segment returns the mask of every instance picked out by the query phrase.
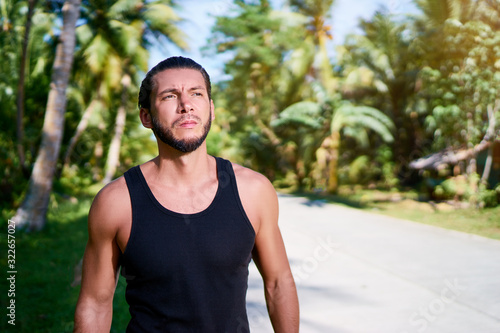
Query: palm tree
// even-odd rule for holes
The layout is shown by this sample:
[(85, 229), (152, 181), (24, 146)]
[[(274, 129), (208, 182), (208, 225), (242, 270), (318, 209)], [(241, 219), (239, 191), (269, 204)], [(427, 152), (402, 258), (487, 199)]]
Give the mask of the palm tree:
[(416, 18), (415, 23), (424, 47), (427, 51), (426, 61), (434, 67), (447, 57), (448, 50), (441, 48), (445, 41), (446, 35), (444, 32), (445, 23), (449, 20), (456, 20), (464, 24), (469, 21), (477, 19), (481, 17), (482, 13), (492, 11), (486, 4), (484, 0), (479, 1), (473, 0), (416, 0), (415, 2), (418, 8), (422, 11), (423, 15)]
[(366, 106), (356, 106), (349, 103), (345, 103), (335, 111), (330, 126), (330, 136), (324, 141), (324, 145), (330, 148), (331, 154), (329, 165), (328, 192), (332, 193), (336, 193), (338, 189), (338, 163), (341, 134), (342, 129), (349, 129), (349, 132), (355, 139), (360, 140), (367, 137), (366, 129), (369, 129), (381, 136), (384, 142), (391, 143), (394, 139), (391, 133), (395, 128), (392, 120), (379, 110)]
[[(83, 64), (82, 68), (90, 69), (90, 73), (81, 73), (82, 80), (86, 81), (90, 91), (95, 89), (95, 93), (90, 93), (90, 102), (84, 112), (74, 134), (69, 143), (65, 156), (65, 166), (69, 165), (72, 152), (81, 135), (88, 125), (94, 111), (102, 105), (111, 108), (113, 96), (117, 93), (122, 94), (129, 89), (122, 85), (123, 82), (131, 82), (128, 86), (137, 84), (139, 80), (136, 74), (147, 71), (149, 55), (147, 49), (155, 39), (160, 45), (164, 39), (182, 49), (187, 49), (184, 33), (175, 25), (181, 20), (172, 9), (172, 1), (161, 0), (153, 1), (133, 0), (135, 1), (122, 0), (107, 2), (93, 0), (86, 3), (86, 24), (80, 26), (77, 30), (77, 35), (82, 46), (81, 55)], [(123, 105), (118, 108), (112, 147), (117, 147), (110, 150), (106, 169), (105, 183), (114, 175), (119, 154), (119, 145), (125, 121), (127, 107)]]
[(17, 106), (17, 149), (22, 170), (27, 172), (27, 167), (25, 161), (24, 147), (23, 143), (24, 137), (24, 127), (23, 123), (24, 117), (24, 96), (26, 64), (31, 27), (33, 14), (38, 0), (28, 0), (28, 10), (26, 20), (22, 45), (22, 51), (20, 63), (18, 84), (17, 93), (17, 98), (16, 102)]
[[(115, 124), (114, 133), (108, 153), (105, 170), (105, 175), (102, 182), (107, 183), (112, 180), (119, 162), (120, 146), (121, 139), (124, 131), (125, 125), (127, 105), (131, 83), (131, 75), (138, 75), (134, 65), (139, 63), (145, 59), (144, 54), (147, 54), (145, 47), (148, 43), (147, 36), (152, 33), (156, 38), (163, 37), (167, 37), (170, 42), (172, 42), (180, 48), (186, 50), (187, 45), (181, 31), (171, 23), (179, 21), (179, 19), (169, 6), (172, 1), (160, 1), (144, 2), (144, 6), (143, 15), (136, 16), (130, 25), (139, 29), (129, 31), (141, 42), (139, 47), (134, 50), (134, 52), (124, 59), (123, 64), (124, 69), (121, 80), (122, 91), (121, 92), (121, 102), (117, 114)], [(138, 67), (144, 71), (148, 68), (146, 64), (144, 68)]]
[(476, 18), (478, 13), (477, 11), (478, 7), (482, 1), (472, 0), (418, 0), (414, 1), (424, 14), (424, 22), (428, 29), (433, 30), (438, 30), (442, 28), (447, 19), (456, 19), (463, 23), (465, 23)]
[(106, 184), (111, 181), (116, 171), (117, 166), (119, 162), (119, 158), (120, 146), (121, 140), (125, 126), (127, 102), (129, 98), (129, 91), (131, 83), (131, 78), (129, 74), (124, 74), (121, 83), (123, 88), (122, 91), (121, 102), (117, 112), (115, 123), (115, 129), (108, 152), (108, 156), (106, 161), (105, 174), (102, 183)]
[(63, 16), (63, 25), (54, 63), (51, 86), (44, 121), (42, 142), (29, 183), (29, 187), (24, 200), (13, 218), (17, 226), (31, 230), (40, 230), (45, 224), (45, 219), (58, 157), (63, 133), (64, 116), (66, 109), (66, 91), (73, 61), (73, 55), (75, 47), (75, 28), (79, 16), (80, 0), (66, 0), (62, 8)]
[[(420, 151), (422, 126), (424, 117), (415, 111), (414, 100), (417, 79), (421, 63), (419, 56), (412, 44), (412, 40), (407, 35), (409, 28), (407, 24), (394, 22), (389, 15), (378, 11), (370, 21), (361, 21), (361, 26), (364, 31), (364, 35), (351, 35), (347, 37), (344, 45), (339, 50), (340, 57), (339, 65), (344, 68), (344, 74), (347, 78), (343, 87), (344, 97), (351, 98), (370, 105), (381, 110), (393, 120), (398, 130), (395, 133), (397, 144), (394, 148), (396, 162), (401, 170), (406, 170), (411, 152)], [(355, 84), (351, 86), (350, 78), (368, 76), (368, 80), (361, 85)]]
[(245, 154), (239, 162), (257, 169), (271, 178), (276, 170), (275, 165), (270, 157), (278, 155), (276, 151), (280, 141), (270, 124), (282, 108), (283, 101), (290, 82), (300, 89), (301, 85), (294, 78), (295, 74), (294, 70), (304, 73), (303, 69), (291, 66), (284, 66), (285, 58), (295, 46), (302, 44), (304, 32), (300, 25), (302, 16), (271, 10), (268, 1), (250, 4), (238, 0), (238, 16), (218, 17), (210, 40), (218, 53), (231, 52), (232, 59), (225, 63), (225, 72), (231, 76), (230, 82), (225, 83), (223, 87), (223, 93), (227, 100), (228, 109), (234, 116), (231, 127), (237, 138), (241, 138), (241, 146)]
[[(21, 171), (25, 179), (29, 178), (31, 170), (31, 154), (26, 154), (26, 145), (32, 138), (27, 139), (25, 135), (25, 126), (30, 115), (31, 109), (25, 110), (26, 99), (33, 96), (29, 94), (26, 98), (25, 90), (27, 85), (40, 68), (37, 64), (47, 61), (46, 51), (48, 43), (39, 43), (39, 39), (50, 34), (54, 20), (49, 20), (51, 13), (40, 11), (37, 0), (19, 1), (5, 1), (1, 1), (0, 18), (2, 25), (0, 32), (0, 43), (2, 50), (2, 62), (0, 66), (0, 82), (2, 94), (0, 96), (2, 108), (7, 111), (5, 115), (10, 118), (11, 110), (16, 109), (16, 126), (9, 130), (8, 137), (15, 137), (15, 155), (19, 162), (15, 172)], [(35, 126), (31, 122), (28, 126), (28, 131)], [(37, 21), (34, 25), (33, 19)]]
[(342, 132), (360, 142), (368, 138), (367, 130), (371, 130), (377, 134), (386, 142), (392, 142), (394, 125), (390, 118), (381, 111), (371, 107), (354, 105), (349, 102), (339, 102), (333, 97), (327, 97), (321, 86), (317, 85), (316, 89), (318, 102), (304, 101), (293, 104), (281, 112), (279, 118), (271, 124), (276, 127), (294, 128), (298, 127), (303, 129), (309, 133), (300, 136), (299, 146), (304, 142), (302, 150), (306, 152), (305, 157), (309, 165), (313, 157), (311, 152), (316, 152), (321, 147), (328, 151), (328, 179), (327, 192), (336, 193), (338, 189), (338, 160)]
[(335, 93), (336, 85), (336, 81), (333, 76), (333, 72), (327, 50), (327, 42), (332, 39), (331, 26), (327, 24), (331, 16), (331, 8), (335, 0), (290, 0), (289, 3), (297, 12), (303, 15), (307, 18), (307, 22), (304, 27), (308, 33), (307, 42), (313, 45), (314, 53), (314, 57), (310, 58), (304, 58), (304, 61), (309, 62), (308, 67), (313, 67), (313, 75), (318, 78), (329, 94)]
[(326, 104), (322, 105), (318, 103), (310, 101), (301, 101), (291, 105), (281, 112), (278, 118), (272, 121), (271, 125), (282, 140), (284, 154), (282, 154), (284, 160), (294, 168), (294, 174), (296, 178), (296, 182), (300, 189), (312, 186), (313, 179), (309, 178), (315, 158), (316, 152), (328, 133), (328, 123), (327, 119), (328, 115), (331, 111), (330, 105)]

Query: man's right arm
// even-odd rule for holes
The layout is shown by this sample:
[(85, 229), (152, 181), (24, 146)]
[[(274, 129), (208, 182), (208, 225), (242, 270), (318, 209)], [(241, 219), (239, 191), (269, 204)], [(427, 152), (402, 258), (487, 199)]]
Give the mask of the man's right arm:
[(120, 183), (124, 183), (123, 177), (104, 188), (95, 198), (89, 213), (88, 222), (88, 230), (89, 236), (85, 251), (83, 260), (82, 281), (80, 293), (75, 312), (75, 321), (74, 332), (110, 332), (112, 316), (112, 304), (118, 276), (118, 264), (120, 253), (116, 240), (116, 236), (120, 225), (120, 221), (123, 217), (123, 209), (119, 210), (117, 198), (123, 196), (123, 188)]

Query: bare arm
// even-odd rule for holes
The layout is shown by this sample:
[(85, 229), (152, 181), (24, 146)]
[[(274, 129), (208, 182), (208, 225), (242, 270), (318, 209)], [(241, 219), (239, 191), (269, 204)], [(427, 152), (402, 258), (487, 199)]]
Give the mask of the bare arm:
[(263, 175), (253, 176), (251, 182), (241, 182), (240, 196), (246, 212), (253, 224), (256, 232), (255, 246), (253, 252), (253, 259), (263, 277), (266, 301), (270, 318), (275, 332), (279, 333), (283, 332), (290, 333), (299, 332), (299, 309), (298, 298), (294, 280), (290, 268), (284, 245), (278, 224), (278, 201), (276, 193), (270, 182)]
[(112, 317), (112, 306), (114, 293), (116, 286), (120, 250), (116, 242), (116, 237), (118, 226), (116, 222), (120, 217), (116, 215), (116, 201), (112, 198), (117, 191), (116, 184), (103, 189), (96, 197), (89, 212), (88, 225), (89, 236), (84, 255), (83, 263), (82, 282), (79, 298), (76, 307), (74, 332), (110, 332)]

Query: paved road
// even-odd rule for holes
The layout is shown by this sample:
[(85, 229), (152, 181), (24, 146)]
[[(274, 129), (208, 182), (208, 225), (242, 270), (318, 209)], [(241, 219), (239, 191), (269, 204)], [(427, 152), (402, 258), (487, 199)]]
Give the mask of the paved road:
[[(438, 333), (500, 333), (500, 241), (396, 219), (320, 202), (289, 196), (280, 196), (280, 225), (298, 288), (301, 311), (301, 333), (331, 332)], [(266, 312), (261, 279), (253, 264), (250, 271), (247, 301), (249, 318), (253, 333), (273, 332)]]

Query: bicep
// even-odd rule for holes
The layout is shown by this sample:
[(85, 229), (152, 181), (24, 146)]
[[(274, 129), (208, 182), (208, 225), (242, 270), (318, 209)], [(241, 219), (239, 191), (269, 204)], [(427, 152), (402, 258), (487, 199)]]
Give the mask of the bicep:
[(256, 237), (255, 246), (252, 255), (253, 255), (253, 259), (265, 282), (271, 282), (281, 278), (284, 274), (289, 275), (289, 265), (284, 244), (281, 235), (279, 228), (276, 227), (272, 232)]
[(116, 246), (104, 244), (96, 244), (96, 242), (89, 240), (86, 247), (83, 261), (81, 293), (82, 297), (87, 298), (97, 303), (104, 303), (112, 301), (116, 284), (118, 269), (118, 265), (119, 251)]
[(260, 196), (261, 206), (259, 210), (260, 214), (259, 228), (256, 234), (254, 250), (253, 251), (253, 259), (257, 266), (263, 277), (264, 281), (269, 282), (280, 278), (285, 274), (289, 274), (289, 265), (284, 243), (282, 237), (278, 224), (278, 199), (275, 191), (270, 183), (261, 191)]
[(108, 303), (112, 301), (116, 284), (118, 270), (120, 251), (116, 241), (116, 228), (114, 227), (112, 217), (109, 216), (109, 210), (102, 210), (102, 203), (97, 202), (93, 204), (89, 214), (88, 229), (89, 236), (84, 255), (82, 275), (81, 297), (97, 303)]
[(238, 189), (244, 209), (254, 228), (255, 232), (255, 243), (252, 255), (253, 259), (263, 278), (265, 283), (271, 283), (286, 276), (290, 276), (290, 270), (284, 244), (278, 224), (279, 211), (277, 194), (274, 188), (267, 178), (262, 175), (242, 167), (236, 166), (235, 171), (237, 177)]

